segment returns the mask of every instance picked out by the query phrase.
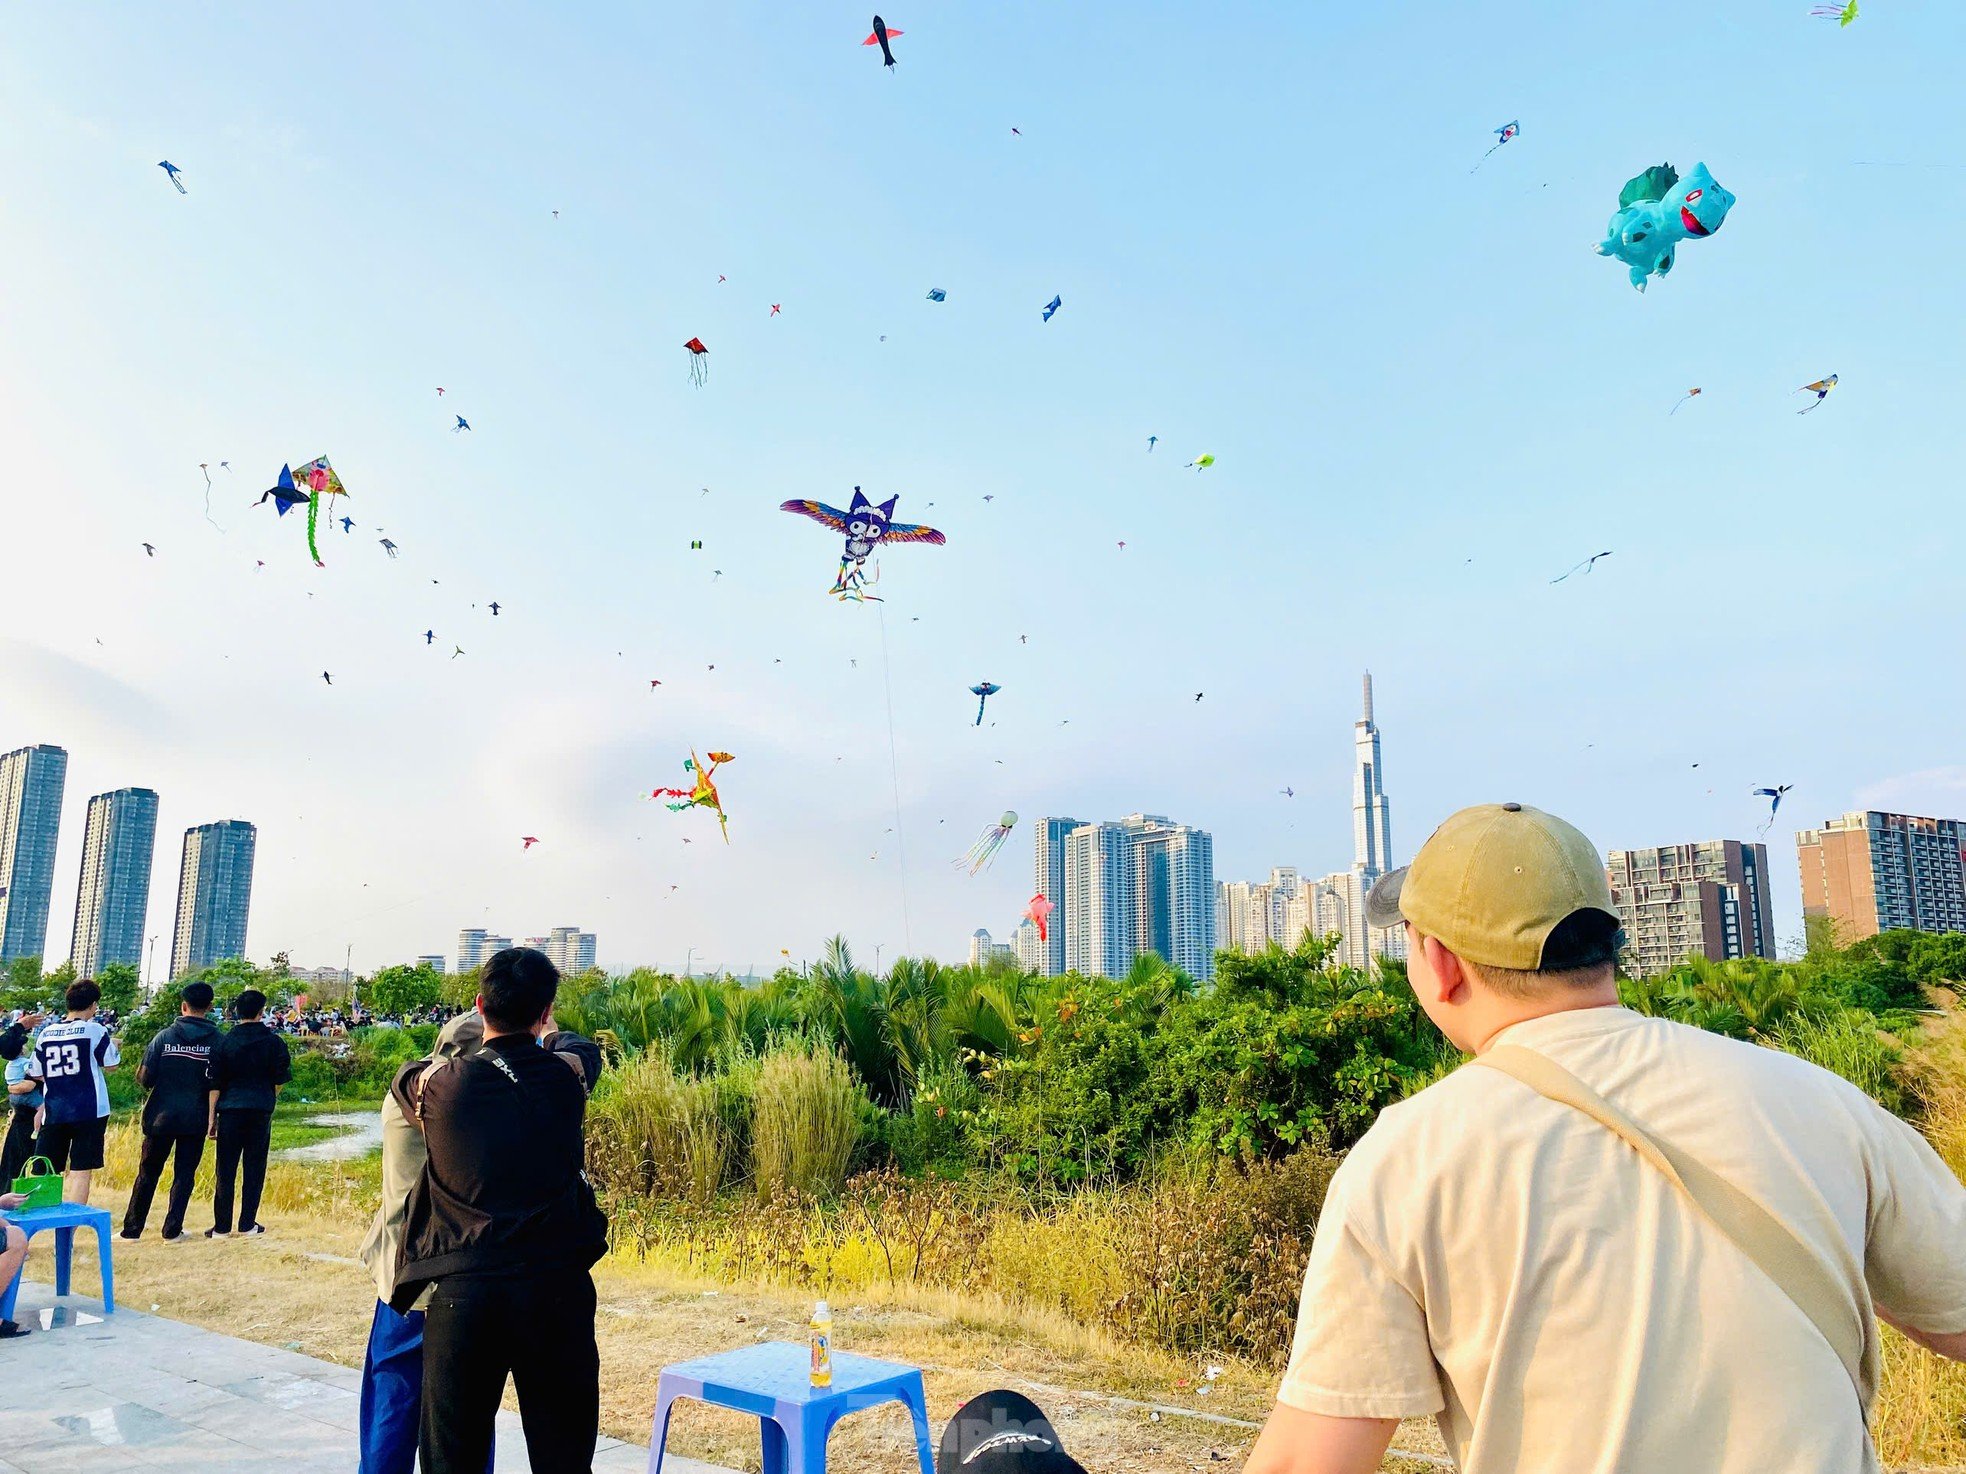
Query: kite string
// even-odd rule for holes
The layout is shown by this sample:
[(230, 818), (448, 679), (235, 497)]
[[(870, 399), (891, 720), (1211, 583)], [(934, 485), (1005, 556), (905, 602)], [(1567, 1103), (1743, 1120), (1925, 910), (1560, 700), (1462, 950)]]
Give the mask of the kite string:
[(894, 729), (890, 672), (883, 603), (876, 602), (883, 660), (883, 680), (890, 745), (891, 777), (896, 823), (895, 828), (898, 857), (901, 875), (901, 895), (904, 925), (904, 944), (912, 955), (912, 942), (908, 890), (908, 872), (905, 849), (905, 837), (898, 783), (898, 752)]

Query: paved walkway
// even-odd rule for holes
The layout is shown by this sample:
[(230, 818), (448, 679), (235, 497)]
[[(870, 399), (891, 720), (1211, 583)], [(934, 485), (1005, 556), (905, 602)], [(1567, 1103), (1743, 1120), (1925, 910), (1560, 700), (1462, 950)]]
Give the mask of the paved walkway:
[[(35, 1331), (24, 1339), (0, 1344), (0, 1474), (89, 1474), (110, 1470), (261, 1471), (277, 1468), (280, 1474), (352, 1474), (357, 1465), (358, 1370), (121, 1308), (111, 1317), (102, 1317), (100, 1302), (73, 1295), (57, 1303), (49, 1286), (26, 1281), (15, 1316)], [(517, 1415), (499, 1413), (497, 1474), (524, 1474), (528, 1465)], [(645, 1470), (647, 1450), (603, 1437), (593, 1466), (598, 1474)], [(721, 1474), (705, 1464), (671, 1458), (663, 1466), (676, 1474)]]

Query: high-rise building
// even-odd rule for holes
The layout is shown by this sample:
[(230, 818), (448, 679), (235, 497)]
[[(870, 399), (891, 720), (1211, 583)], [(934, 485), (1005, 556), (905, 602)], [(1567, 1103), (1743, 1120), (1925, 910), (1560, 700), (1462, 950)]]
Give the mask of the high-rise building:
[(1368, 671), (1363, 676), (1363, 711), (1354, 733), (1355, 761), (1353, 796), (1355, 850), (1354, 869), (1360, 872), (1366, 889), (1383, 874), (1392, 869), (1389, 804), (1384, 788), (1380, 735), (1374, 719), (1372, 678)]
[(67, 753), (60, 747), (44, 744), (0, 754), (0, 964), (45, 954), (61, 806), (66, 777)]
[(441, 974), (447, 973), (447, 958), (441, 954), (425, 954), (418, 956), (415, 960), (415, 966)]
[(456, 971), (462, 975), (479, 967), (494, 954), (513, 946), (511, 937), (493, 934), (481, 928), (460, 930), (457, 944)]
[(979, 928), (972, 934), (969, 951), (969, 966), (983, 968), (999, 962), (1013, 962), (1017, 960), (1015, 947), (1011, 944), (994, 942), (988, 929)]
[(200, 971), (223, 959), (244, 958), (256, 848), (256, 828), (246, 821), (230, 820), (193, 827), (184, 833), (171, 968), (172, 979)]
[(1213, 977), (1217, 914), (1211, 835), (1156, 815), (1134, 814), (1117, 823), (1082, 824), (1067, 836), (1062, 933), (1069, 970), (1100, 977), (1121, 977), (1140, 954), (1155, 953), (1201, 981)]
[(1257, 955), (1273, 943), (1289, 949), (1299, 945), (1311, 924), (1307, 888), (1294, 867), (1274, 867), (1268, 882), (1218, 882), (1217, 933), (1219, 948)]
[(1022, 970), (1035, 973), (1039, 970), (1042, 963), (1046, 939), (1041, 939), (1037, 927), (1034, 922), (1027, 918), (1020, 921), (1014, 934), (1012, 949), (1015, 960)]
[(1796, 837), (1806, 917), (1832, 917), (1841, 941), (1850, 942), (1894, 927), (1926, 931), (1966, 931), (1966, 822), (1873, 811), (1854, 811), (1826, 822), (1821, 828), (1800, 831)]
[(1626, 940), (1620, 961), (1633, 977), (1653, 977), (1696, 955), (1716, 961), (1747, 956), (1773, 957), (1776, 951), (1765, 845), (1726, 840), (1609, 852), (1606, 870)]
[(141, 964), (159, 804), (156, 792), (141, 788), (126, 788), (93, 796), (89, 801), (71, 945), (70, 960), (78, 977), (93, 977), (105, 964)]
[(548, 938), (529, 943), (540, 947), (563, 975), (573, 975), (584, 972), (594, 967), (597, 950), (596, 934), (583, 932), (577, 927), (557, 927)]
[(1082, 821), (1071, 818), (1044, 817), (1035, 822), (1035, 859), (1033, 877), (1034, 893), (1043, 895), (1057, 908), (1056, 919), (1047, 929), (1047, 939), (1039, 943), (1040, 959), (1035, 970), (1045, 976), (1055, 976), (1067, 971), (1066, 938), (1064, 902), (1066, 887), (1066, 841), (1071, 832), (1080, 827)]

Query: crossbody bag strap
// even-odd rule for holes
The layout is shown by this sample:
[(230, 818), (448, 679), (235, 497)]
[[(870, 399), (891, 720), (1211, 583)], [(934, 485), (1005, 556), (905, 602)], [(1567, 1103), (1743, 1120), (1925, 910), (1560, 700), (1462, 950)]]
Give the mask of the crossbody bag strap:
[(1853, 1316), (1850, 1289), (1822, 1258), (1760, 1204), (1708, 1166), (1647, 1132), (1568, 1070), (1541, 1053), (1521, 1046), (1500, 1044), (1473, 1061), (1514, 1078), (1550, 1100), (1573, 1107), (1615, 1133), (1665, 1176), (1731, 1241), (1775, 1283), (1818, 1330), (1844, 1365), (1868, 1422), (1863, 1369), (1868, 1336), (1861, 1313)]

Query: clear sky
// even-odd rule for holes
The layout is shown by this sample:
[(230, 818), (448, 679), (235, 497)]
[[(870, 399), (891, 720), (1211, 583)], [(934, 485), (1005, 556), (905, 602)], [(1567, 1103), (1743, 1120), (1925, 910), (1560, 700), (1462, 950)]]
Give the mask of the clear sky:
[[(181, 830), (227, 816), (260, 826), (250, 952), (367, 967), (452, 948), (458, 928), (597, 930), (604, 963), (771, 965), (829, 936), (957, 958), (978, 924), (1007, 937), (1029, 893), (1028, 830), (978, 879), (950, 864), (996, 815), (1161, 813), (1213, 830), (1221, 878), (1348, 864), (1350, 735), (1362, 668), (1375, 672), (1398, 854), (1462, 803), (1518, 798), (1574, 818), (1605, 848), (1755, 834), (1759, 783), (1795, 784), (1770, 840), (1780, 932), (1800, 927), (1791, 828), (1864, 803), (1966, 815), (1961, 626), (1966, 9), (1936, 0), (1874, 0), (1848, 30), (1781, 5), (893, 3), (898, 69), (883, 74), (864, 11), (826, 4), (12, 7), (0, 69), (0, 747), (55, 741), (72, 753), (49, 957), (66, 955), (87, 795), (131, 783), (163, 795), (150, 927), (168, 945)], [(1628, 175), (1705, 160), (1740, 203), (1644, 297), (1592, 249)], [(856, 482), (949, 538), (882, 556), (882, 606), (827, 599), (839, 539), (776, 508), (795, 495), (844, 504)], [(325, 452), (351, 493), (314, 569), (299, 519), (249, 505), (280, 468)], [(737, 754), (720, 777), (732, 830), (643, 801), (694, 746)], [(1835, 371), (1841, 387), (1806, 419), (1794, 387)], [(688, 382), (687, 338), (710, 346), (708, 386)], [(1497, 125), (1523, 133), (1470, 175)], [(979, 730), (970, 684), (1000, 683)], [(1606, 548), (1589, 577), (1550, 579)]]

